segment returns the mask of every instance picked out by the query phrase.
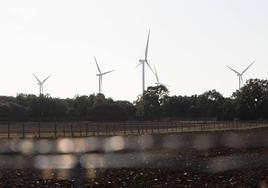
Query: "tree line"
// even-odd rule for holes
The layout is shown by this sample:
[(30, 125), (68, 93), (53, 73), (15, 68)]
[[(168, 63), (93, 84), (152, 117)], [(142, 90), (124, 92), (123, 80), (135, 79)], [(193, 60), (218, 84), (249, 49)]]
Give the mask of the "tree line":
[(175, 119), (192, 120), (263, 120), (268, 119), (268, 80), (250, 79), (246, 83), (241, 89), (236, 91), (229, 97), (225, 97), (220, 93), (215, 90), (208, 91), (200, 95), (184, 96), (170, 96), (167, 88), (162, 85), (148, 87), (146, 91), (141, 95), (134, 102), (115, 100), (111, 98), (107, 98), (102, 94), (94, 94), (87, 96), (77, 96), (73, 98), (62, 99), (58, 98), (53, 98), (48, 95), (42, 95), (38, 96), (29, 94), (20, 94), (15, 97), (4, 96), (0, 96), (0, 121), (118, 121), (141, 120), (171, 120)]

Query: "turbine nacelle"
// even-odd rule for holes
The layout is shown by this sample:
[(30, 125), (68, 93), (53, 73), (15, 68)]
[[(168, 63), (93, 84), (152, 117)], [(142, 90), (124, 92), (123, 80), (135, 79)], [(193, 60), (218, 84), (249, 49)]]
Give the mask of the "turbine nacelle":
[(245, 72), (256, 62), (254, 60), (248, 67), (241, 72), (241, 73), (232, 68), (228, 66), (226, 67), (228, 68), (235, 73), (236, 73), (237, 77), (238, 75), (239, 81), (239, 90), (241, 86), (242, 83), (243, 85), (243, 77), (242, 77)]
[(33, 75), (36, 79), (38, 81), (39, 89), (39, 94), (41, 95), (43, 92), (43, 85), (45, 81), (49, 79), (52, 75), (52, 74), (47, 77), (42, 81), (40, 81), (40, 80), (34, 73)]
[(102, 76), (109, 73), (113, 72), (114, 70), (109, 71), (105, 72), (102, 72), (98, 64), (96, 57), (94, 55), (94, 59), (99, 73), (95, 75), (99, 77), (99, 93), (103, 92), (102, 91)]
[(144, 60), (140, 59), (139, 62), (142, 63), (148, 62), (146, 61), (148, 60)]

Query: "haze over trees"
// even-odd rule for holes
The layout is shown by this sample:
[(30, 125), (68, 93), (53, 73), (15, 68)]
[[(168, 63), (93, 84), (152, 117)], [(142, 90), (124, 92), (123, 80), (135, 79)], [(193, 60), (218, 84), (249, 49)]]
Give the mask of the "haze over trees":
[(175, 119), (180, 120), (259, 120), (268, 119), (268, 80), (250, 79), (246, 83), (240, 90), (235, 91), (231, 97), (225, 97), (215, 90), (208, 91), (200, 95), (184, 96), (170, 96), (167, 88), (163, 85), (155, 86), (149, 86), (143, 95), (138, 96), (137, 100), (132, 103), (128, 101), (116, 101), (111, 98), (107, 98), (102, 94), (92, 94), (88, 96), (77, 96), (71, 99), (69, 98), (66, 99), (54, 98), (48, 95), (37, 96), (29, 94), (20, 94), (15, 97), (4, 96), (0, 96), (0, 121), (118, 121), (141, 120), (171, 120)]

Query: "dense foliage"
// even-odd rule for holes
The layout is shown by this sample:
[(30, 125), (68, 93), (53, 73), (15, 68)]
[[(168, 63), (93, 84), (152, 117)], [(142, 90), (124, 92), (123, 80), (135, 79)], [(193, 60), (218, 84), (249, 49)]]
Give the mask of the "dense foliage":
[(187, 119), (191, 120), (196, 119), (231, 120), (237, 119), (244, 120), (253, 120), (268, 119), (268, 80), (250, 79), (241, 89), (234, 92), (231, 97), (224, 97), (218, 92), (214, 90), (208, 91), (200, 95), (186, 96), (169, 96), (169, 90), (164, 86), (151, 86), (133, 103), (126, 101), (115, 101), (111, 98), (107, 98), (102, 94), (83, 96), (77, 96), (72, 99), (69, 98), (65, 99), (53, 98), (48, 95), (35, 96), (35, 95), (20, 94), (15, 97), (0, 96), (0, 121), (80, 121), (88, 120), (109, 121), (141, 120), (170, 119)]

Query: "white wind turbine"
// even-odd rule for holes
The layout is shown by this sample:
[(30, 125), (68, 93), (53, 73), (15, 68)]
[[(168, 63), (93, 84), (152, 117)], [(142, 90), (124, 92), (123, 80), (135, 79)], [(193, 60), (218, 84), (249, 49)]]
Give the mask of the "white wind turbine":
[(42, 81), (41, 82), (39, 78), (38, 80), (38, 78), (33, 72), (33, 75), (36, 79), (38, 82), (39, 87), (39, 91), (40, 97), (43, 93), (43, 85), (45, 81), (49, 79), (52, 75), (53, 74), (50, 75)]
[(166, 87), (168, 86), (168, 85), (161, 83), (158, 76), (155, 66), (154, 67), (154, 72), (156, 79), (156, 83), (155, 83), (157, 86), (162, 85)]
[(239, 79), (239, 88), (240, 90), (242, 83), (243, 85), (243, 77), (242, 77), (245, 72), (256, 62), (254, 60), (249, 66), (240, 73), (232, 68), (228, 66), (227, 67), (231, 70), (236, 73)]
[(98, 64), (95, 56), (94, 55), (95, 62), (99, 73), (97, 74), (96, 74), (99, 78), (99, 93), (103, 92), (102, 91), (102, 76), (109, 73), (115, 71), (113, 70), (105, 72), (102, 73)]
[(154, 73), (154, 72), (151, 67), (149, 63), (148, 62), (147, 56), (148, 54), (149, 36), (150, 38), (150, 31), (149, 29), (148, 38), (147, 36), (147, 41), (145, 51), (145, 57), (144, 59), (140, 59), (139, 61), (140, 63), (136, 66), (142, 65), (142, 94), (145, 90), (145, 64), (147, 64), (147, 65), (153, 73)]

